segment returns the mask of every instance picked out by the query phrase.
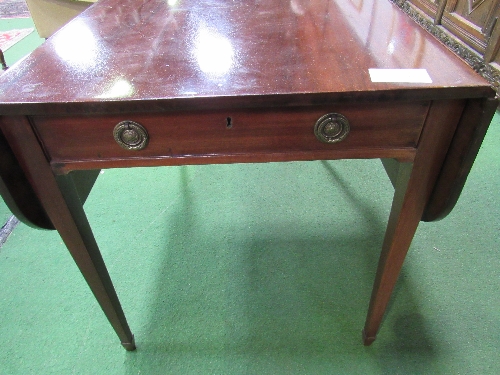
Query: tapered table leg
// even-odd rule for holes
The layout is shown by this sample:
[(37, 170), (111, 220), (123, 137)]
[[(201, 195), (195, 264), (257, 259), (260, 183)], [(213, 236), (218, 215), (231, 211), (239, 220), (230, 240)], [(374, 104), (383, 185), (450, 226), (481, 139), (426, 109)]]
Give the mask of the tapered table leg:
[(126, 350), (135, 350), (135, 345), (134, 338), (130, 330), (118, 298), (87, 219), (72, 179), (67, 175), (55, 177), (60, 189), (60, 190), (73, 219), (73, 223), (68, 223), (72, 228), (72, 238), (66, 243), (75, 261), (112, 326), (120, 339), (122, 344)]
[(423, 128), (413, 163), (400, 163), (395, 181), (395, 193), (372, 292), (369, 308), (363, 332), (363, 340), (365, 345), (369, 345), (375, 340), (392, 292), (401, 270), (404, 260), (433, 189), (449, 147), (464, 107), (465, 103), (460, 101), (439, 101), (432, 103)]
[(72, 180), (69, 176), (55, 176), (34, 133), (28, 120), (24, 117), (3, 117), (0, 124), (3, 132), (34, 190), (47, 214), (60, 235), (101, 307), (118, 336), (126, 350), (135, 350), (134, 338), (130, 330), (109, 275), (94, 237)]
[(8, 67), (5, 60), (4, 55), (2, 50), (0, 48), (0, 64), (2, 68), (2, 70), (7, 70), (8, 68)]
[(390, 216), (383, 245), (373, 289), (367, 318), (363, 332), (363, 340), (365, 345), (369, 345), (374, 341), (392, 292), (395, 285), (409, 247), (420, 220), (419, 213), (412, 210), (407, 206), (412, 204), (412, 197), (405, 194), (410, 180), (412, 166), (411, 162), (400, 165), (395, 187), (396, 189)]

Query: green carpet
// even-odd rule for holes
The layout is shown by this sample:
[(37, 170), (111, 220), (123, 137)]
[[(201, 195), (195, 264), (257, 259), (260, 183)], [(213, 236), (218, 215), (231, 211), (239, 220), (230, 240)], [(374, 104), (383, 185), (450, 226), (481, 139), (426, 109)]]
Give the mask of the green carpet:
[(34, 230), (21, 223), (0, 250), (0, 336), (3, 342), (0, 358), (0, 374), (441, 374), (500, 374), (500, 252), (499, 152), (500, 116), (496, 115), (458, 205), (449, 217), (437, 223), (420, 224), (377, 341), (368, 349), (361, 344), (361, 334), (393, 191), (379, 160), (201, 166), (106, 170), (99, 178), (87, 202), (86, 211), (138, 344), (137, 352), (124, 351), (56, 232)]

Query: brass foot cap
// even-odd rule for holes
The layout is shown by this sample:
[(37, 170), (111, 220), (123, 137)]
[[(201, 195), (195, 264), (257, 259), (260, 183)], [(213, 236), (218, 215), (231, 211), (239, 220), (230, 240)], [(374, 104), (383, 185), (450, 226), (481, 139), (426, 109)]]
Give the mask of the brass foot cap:
[(128, 351), (134, 351), (136, 349), (135, 340), (134, 336), (132, 334), (132, 337), (131, 342), (123, 342), (121, 343), (124, 348)]
[(367, 346), (371, 345), (376, 339), (376, 335), (372, 336), (367, 336), (367, 335), (364, 329), (362, 332), (362, 337), (364, 345)]

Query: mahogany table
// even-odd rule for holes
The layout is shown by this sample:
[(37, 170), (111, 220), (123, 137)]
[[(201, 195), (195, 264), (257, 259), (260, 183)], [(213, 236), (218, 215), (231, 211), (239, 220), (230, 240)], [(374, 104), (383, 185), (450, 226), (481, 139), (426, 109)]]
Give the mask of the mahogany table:
[(135, 342), (82, 207), (100, 168), (197, 164), (342, 159), (347, 158), (381, 158), (396, 189), (363, 334), (366, 346), (374, 341), (407, 251), (420, 221), (442, 219), (457, 201), (496, 106), (494, 92), (485, 80), (387, 1), (309, 0), (234, 1), (230, 0), (101, 0), (0, 77), (0, 108), (1, 192), (15, 214), (30, 225), (57, 229), (126, 350), (134, 350)]

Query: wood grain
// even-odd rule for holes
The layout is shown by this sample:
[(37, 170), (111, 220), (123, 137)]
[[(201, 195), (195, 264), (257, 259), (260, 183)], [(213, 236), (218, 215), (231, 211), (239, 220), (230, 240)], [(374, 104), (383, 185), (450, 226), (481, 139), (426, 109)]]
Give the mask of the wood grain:
[[(284, 107), (328, 104), (332, 102), (367, 100), (424, 100), (489, 96), (494, 95), (487, 82), (388, 1), (377, 1), (373, 14), (359, 13), (348, 0), (318, 0), (306, 2), (284, 0), (235, 2), (227, 0), (185, 0), (173, 6), (162, 0), (100, 0), (98, 5), (94, 5), (52, 37), (17, 66), (12, 67), (0, 77), (0, 114), (50, 115), (157, 111), (202, 109)], [(369, 68), (426, 68), (433, 83), (372, 83), (368, 72)]]
[[(225, 157), (231, 157), (234, 161), (249, 162), (271, 155), (279, 154), (288, 155), (289, 161), (297, 158), (318, 159), (335, 159), (349, 157), (372, 157), (378, 153), (391, 154), (395, 157), (401, 156), (401, 150), (407, 150), (407, 155), (411, 155), (417, 144), (428, 109), (429, 102), (400, 103), (382, 102), (381, 103), (345, 104), (301, 108), (210, 111), (165, 112), (150, 114), (135, 114), (93, 117), (85, 116), (33, 117), (32, 122), (43, 144), (50, 162), (64, 169), (106, 167), (110, 165), (127, 167), (128, 160), (140, 159), (146, 165), (165, 163), (169, 165), (178, 163), (183, 164), (186, 159), (202, 157), (213, 163), (223, 162)], [(322, 143), (314, 136), (314, 125), (319, 118), (328, 113), (340, 113), (348, 119), (351, 131), (343, 141), (333, 144)], [(144, 126), (149, 136), (148, 146), (141, 150), (126, 150), (120, 147), (113, 137), (113, 129), (120, 121), (132, 120)], [(229, 117), (232, 126), (226, 126)]]
[[(489, 99), (495, 95), (488, 83), (388, 1), (375, 1), (373, 12), (361, 12), (348, 0), (288, 1), (186, 0), (173, 5), (163, 0), (101, 0), (0, 77), (0, 128), (15, 164), (63, 240), (126, 349), (135, 349), (133, 338), (87, 220), (79, 194), (85, 196), (98, 173), (99, 168), (192, 164), (358, 158), (396, 158), (395, 170), (385, 161), (396, 189), (364, 331), (366, 345), (373, 342), (420, 219), (440, 217), (456, 201), (493, 113)], [(316, 119), (329, 112), (342, 113), (351, 124), (351, 132), (341, 143), (325, 144), (316, 139), (313, 129)], [(123, 119), (140, 122), (151, 136), (147, 147), (139, 151), (123, 150), (113, 139), (113, 127)], [(426, 69), (433, 82), (372, 82), (369, 73), (369, 69)]]

